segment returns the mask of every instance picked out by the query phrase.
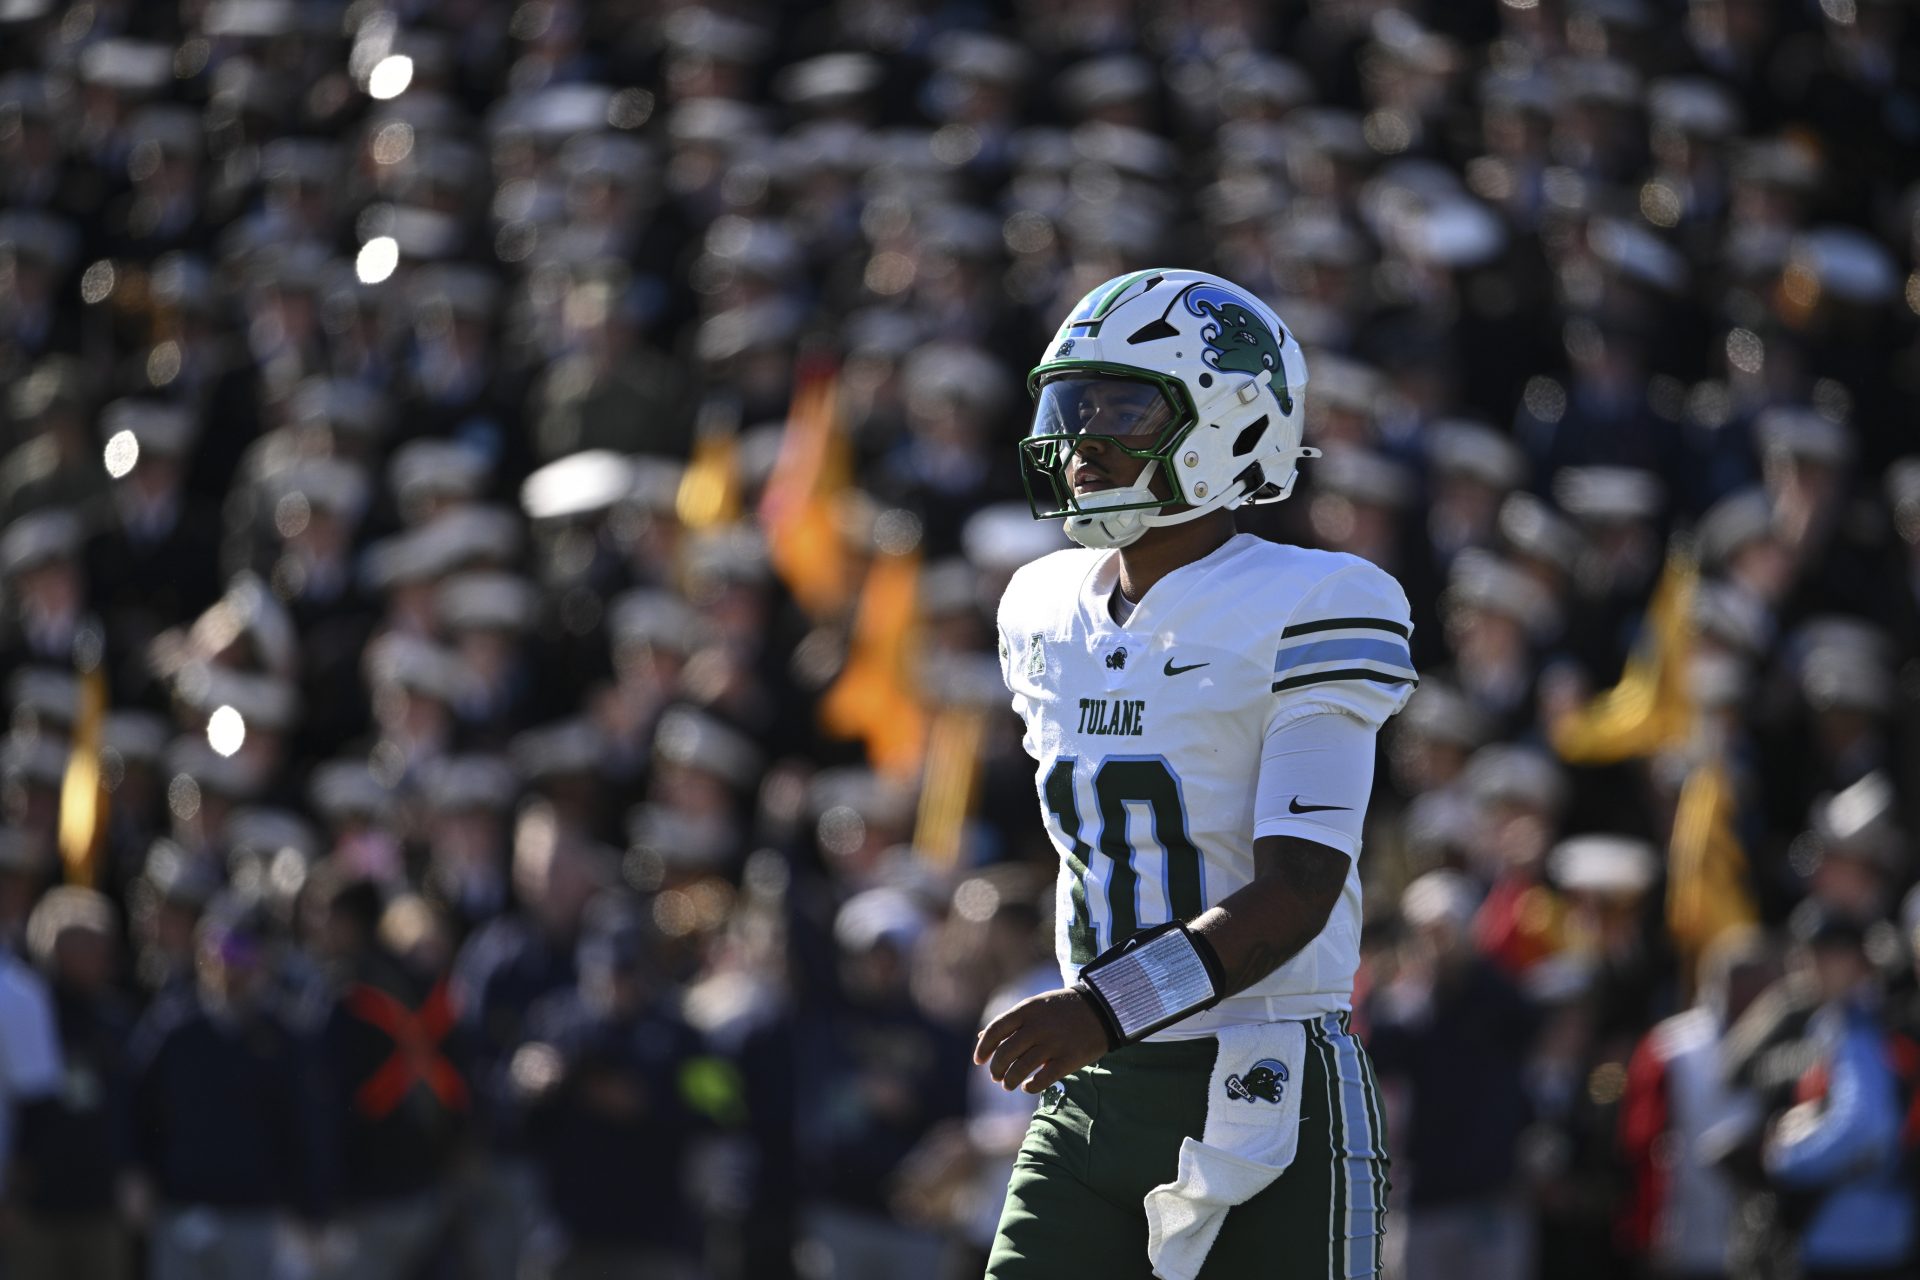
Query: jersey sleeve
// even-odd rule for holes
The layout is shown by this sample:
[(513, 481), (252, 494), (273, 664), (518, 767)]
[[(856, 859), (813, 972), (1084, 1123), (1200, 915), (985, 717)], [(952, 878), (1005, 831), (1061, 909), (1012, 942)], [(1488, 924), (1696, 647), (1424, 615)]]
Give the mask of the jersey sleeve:
[(1362, 562), (1336, 570), (1309, 589), (1290, 614), (1276, 642), (1268, 732), (1304, 716), (1334, 711), (1351, 717), (1376, 730), (1403, 707), (1418, 682), (1409, 647), (1412, 628), (1408, 602), (1397, 581), (1378, 567)]

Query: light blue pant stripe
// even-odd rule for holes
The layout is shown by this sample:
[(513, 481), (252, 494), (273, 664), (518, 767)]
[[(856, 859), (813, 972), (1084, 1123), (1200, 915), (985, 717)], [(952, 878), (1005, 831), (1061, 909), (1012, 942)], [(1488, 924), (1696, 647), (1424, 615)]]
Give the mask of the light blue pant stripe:
[(1345, 1138), (1342, 1173), (1347, 1185), (1347, 1215), (1341, 1231), (1345, 1247), (1344, 1276), (1372, 1278), (1377, 1275), (1379, 1264), (1380, 1199), (1378, 1178), (1380, 1160), (1385, 1154), (1378, 1149), (1375, 1119), (1368, 1095), (1366, 1075), (1358, 1047), (1350, 1035), (1333, 1017), (1325, 1029), (1337, 1065), (1337, 1088)]

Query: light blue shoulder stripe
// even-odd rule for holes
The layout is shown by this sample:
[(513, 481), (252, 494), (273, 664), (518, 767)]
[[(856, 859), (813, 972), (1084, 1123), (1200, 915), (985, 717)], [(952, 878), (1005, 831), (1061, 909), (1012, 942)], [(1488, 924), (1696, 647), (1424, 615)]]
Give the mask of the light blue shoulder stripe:
[(1403, 641), (1396, 641), (1357, 637), (1318, 641), (1283, 649), (1276, 655), (1275, 673), (1311, 664), (1326, 662), (1373, 661), (1401, 668), (1412, 674), (1413, 670), (1409, 648)]

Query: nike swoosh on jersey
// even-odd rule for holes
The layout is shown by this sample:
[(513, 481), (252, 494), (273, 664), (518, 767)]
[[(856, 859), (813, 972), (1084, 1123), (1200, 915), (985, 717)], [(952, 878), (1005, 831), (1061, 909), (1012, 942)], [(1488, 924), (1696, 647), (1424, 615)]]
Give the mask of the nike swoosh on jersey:
[(1170, 656), (1166, 661), (1163, 671), (1166, 676), (1172, 676), (1210, 665), (1210, 662), (1206, 662), (1176, 666)]
[(1302, 805), (1297, 795), (1290, 800), (1289, 807), (1289, 812), (1293, 814), (1303, 814), (1320, 811), (1337, 810), (1350, 810), (1350, 806), (1322, 805)]

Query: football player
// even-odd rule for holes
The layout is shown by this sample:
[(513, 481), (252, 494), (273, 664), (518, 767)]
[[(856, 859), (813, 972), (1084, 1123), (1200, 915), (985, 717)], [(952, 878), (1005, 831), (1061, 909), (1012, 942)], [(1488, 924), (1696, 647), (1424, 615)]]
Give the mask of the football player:
[(1009, 1189), (987, 1274), (994, 1280), (1197, 1276), (1297, 1280), (1377, 1275), (1388, 1177), (1383, 1118), (1370, 1062), (1347, 1026), (1361, 923), (1360, 837), (1374, 770), (1376, 732), (1413, 691), (1408, 601), (1391, 576), (1357, 557), (1277, 544), (1235, 531), (1234, 508), (1287, 497), (1300, 459), (1306, 367), (1298, 345), (1269, 307), (1231, 282), (1193, 270), (1157, 269), (1117, 277), (1090, 292), (1061, 326), (1030, 378), (1036, 411), (1020, 457), (1036, 519), (1061, 519), (1076, 544), (1019, 569), (999, 606), (1000, 663), (1034, 759), (1042, 821), (1059, 853), (1056, 948), (1064, 985), (1016, 1005), (981, 1031), (974, 1055), (1004, 1087), (1042, 1095)]

